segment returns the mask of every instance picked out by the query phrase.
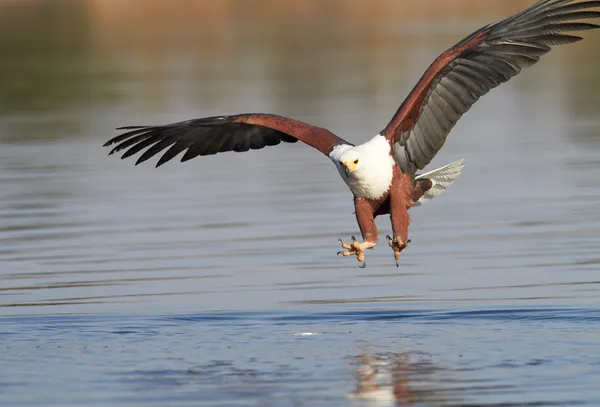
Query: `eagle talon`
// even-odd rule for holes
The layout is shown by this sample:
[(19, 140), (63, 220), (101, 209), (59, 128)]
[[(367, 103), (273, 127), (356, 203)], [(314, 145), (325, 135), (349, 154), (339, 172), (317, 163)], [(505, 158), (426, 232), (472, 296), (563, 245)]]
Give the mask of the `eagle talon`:
[(368, 242), (359, 243), (354, 236), (351, 237), (352, 243), (350, 244), (345, 242), (341, 239), (338, 240), (343, 248), (347, 250), (343, 251), (339, 251), (336, 255), (341, 255), (347, 257), (355, 255), (359, 263), (360, 268), (366, 268), (365, 256), (364, 251), (367, 249), (373, 249), (376, 243)]
[[(339, 242), (342, 248), (347, 249), (345, 250), (350, 251), (354, 250), (353, 246), (352, 245), (347, 243), (341, 239), (339, 239)], [(345, 252), (341, 252), (339, 253), (343, 253)]]
[(397, 235), (393, 238), (392, 238), (388, 235), (386, 238), (390, 247), (393, 249), (394, 253), (394, 257), (396, 262), (396, 266), (399, 267), (399, 265), (400, 253), (407, 247), (411, 240), (409, 239), (405, 242), (404, 242), (400, 239), (399, 235)]

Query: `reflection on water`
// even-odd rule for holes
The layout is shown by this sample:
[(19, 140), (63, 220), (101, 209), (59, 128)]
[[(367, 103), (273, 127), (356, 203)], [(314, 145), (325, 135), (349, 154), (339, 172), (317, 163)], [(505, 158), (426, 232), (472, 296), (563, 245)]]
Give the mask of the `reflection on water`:
[(361, 402), (359, 404), (373, 407), (394, 405), (401, 406), (410, 406), (435, 401), (435, 399), (427, 396), (436, 393), (434, 391), (418, 390), (414, 387), (422, 381), (426, 384), (431, 373), (435, 371), (430, 361), (430, 355), (407, 353), (397, 354), (361, 354), (355, 357), (357, 384), (356, 391), (350, 395)]
[[(357, 233), (351, 197), (330, 162), (309, 149), (290, 145), (244, 154), (228, 154), (154, 168), (152, 164), (136, 166), (107, 157), (101, 146), (119, 125), (164, 123), (193, 117), (248, 111), (270, 111), (327, 126), (348, 140), (359, 142), (379, 132), (435, 55), (480, 25), (524, 7), (529, 1), (478, 2), (474, 0), (405, 2), (386, 0), (363, 2), (342, 0), (282, 2), (162, 0), (96, 1), (5, 1), (0, 1), (0, 65), (0, 375), (0, 394), (15, 405), (87, 403), (93, 393), (98, 404), (176, 405), (255, 402), (282, 405), (386, 405), (503, 405), (598, 404), (599, 361), (594, 355), (598, 337), (600, 202), (600, 35), (590, 31), (583, 42), (551, 52), (543, 62), (483, 98), (457, 125), (432, 168), (465, 157), (465, 173), (445, 195), (412, 212), (412, 242), (397, 270), (387, 246), (371, 252), (367, 270), (336, 257), (338, 238)], [(300, 332), (320, 332), (311, 337), (293, 336)], [(381, 218), (380, 229), (384, 235), (389, 225)]]

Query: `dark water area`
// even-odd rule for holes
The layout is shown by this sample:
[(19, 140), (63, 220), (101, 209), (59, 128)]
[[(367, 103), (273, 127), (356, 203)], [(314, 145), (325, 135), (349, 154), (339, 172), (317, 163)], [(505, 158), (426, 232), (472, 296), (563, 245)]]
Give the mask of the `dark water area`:
[[(139, 166), (111, 155), (101, 146), (121, 125), (166, 123), (216, 114), (265, 111), (290, 116), (327, 127), (351, 142), (362, 142), (380, 131), (434, 57), (473, 30), (528, 5), (526, 1), (508, 1), (489, 9), (474, 1), (456, 1), (456, 7), (440, 12), (430, 0), (417, 7), (379, 0), (364, 11), (357, 2), (270, 4), (260, 12), (240, 1), (167, 3), (124, 1), (0, 2), (0, 223), (0, 405), (5, 406), (193, 406), (527, 406), (600, 405), (600, 33), (586, 31), (583, 42), (554, 50), (535, 66), (485, 96), (458, 123), (429, 169), (464, 157), (466, 166), (459, 180), (441, 196), (411, 211), (411, 245), (402, 255), (399, 269), (385, 241), (367, 254), (367, 269), (358, 269), (355, 260), (336, 257), (338, 239), (358, 235), (350, 193), (329, 160), (301, 144), (284, 145), (244, 154), (229, 153), (155, 168), (152, 161)], [(388, 219), (378, 218), (381, 238), (390, 231)], [(296, 17), (283, 22), (290, 9)]]

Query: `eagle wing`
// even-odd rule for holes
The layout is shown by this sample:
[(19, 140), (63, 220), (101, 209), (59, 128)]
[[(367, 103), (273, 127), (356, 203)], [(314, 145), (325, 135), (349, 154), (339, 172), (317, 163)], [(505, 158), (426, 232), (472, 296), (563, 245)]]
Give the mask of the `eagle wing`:
[(136, 165), (147, 160), (168, 148), (158, 161), (157, 167), (172, 159), (183, 151), (187, 150), (180, 161), (184, 162), (198, 156), (210, 155), (230, 151), (241, 152), (276, 145), (282, 142), (294, 143), (299, 140), (328, 155), (335, 146), (349, 143), (338, 137), (328, 130), (296, 120), (271, 114), (241, 114), (229, 116), (210, 117), (190, 120), (162, 126), (130, 126), (117, 129), (129, 131), (111, 139), (104, 146), (115, 145), (109, 154), (125, 150), (121, 158), (127, 158), (145, 149), (136, 162)]
[(484, 94), (518, 74), (522, 68), (533, 65), (554, 46), (579, 41), (581, 37), (563, 33), (598, 28), (598, 25), (580, 22), (580, 20), (600, 17), (600, 1), (554, 0), (541, 0), (529, 8), (502, 21), (481, 28), (440, 55), (427, 70), (385, 128), (383, 133), (393, 146), (395, 159), (405, 174), (413, 174), (427, 165), (442, 147), (451, 129), (465, 112)]

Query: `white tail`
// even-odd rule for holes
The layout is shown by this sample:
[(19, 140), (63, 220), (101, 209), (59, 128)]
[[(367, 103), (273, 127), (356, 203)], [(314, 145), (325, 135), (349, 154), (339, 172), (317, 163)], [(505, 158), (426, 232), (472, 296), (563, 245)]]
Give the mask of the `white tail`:
[(451, 185), (461, 173), (463, 166), (464, 168), (463, 158), (445, 166), (423, 174), (417, 174), (414, 180), (425, 179), (430, 179), (433, 183), (432, 187), (412, 206), (418, 206), (438, 195), (445, 191), (449, 185)]

